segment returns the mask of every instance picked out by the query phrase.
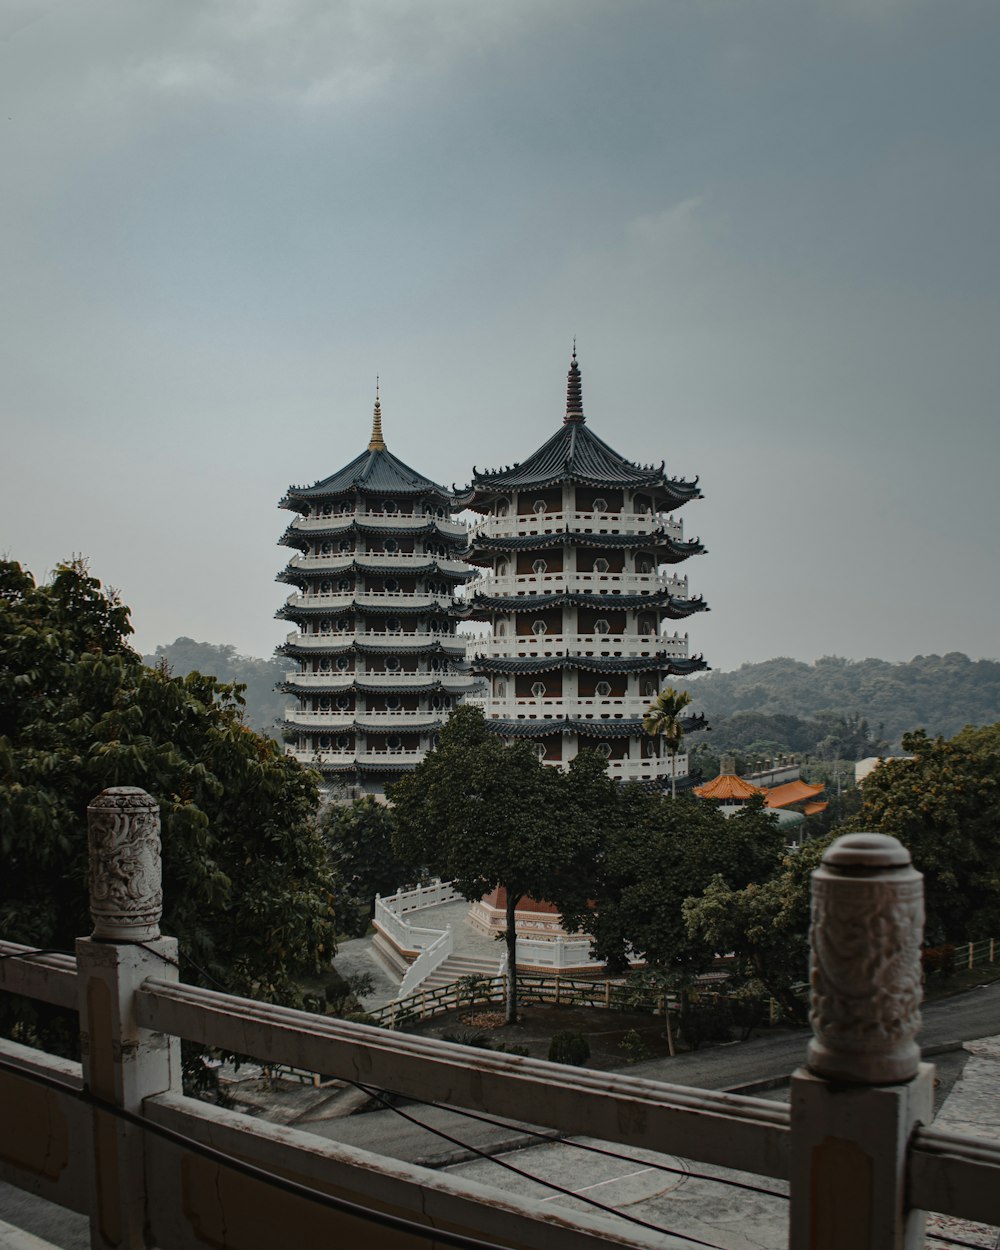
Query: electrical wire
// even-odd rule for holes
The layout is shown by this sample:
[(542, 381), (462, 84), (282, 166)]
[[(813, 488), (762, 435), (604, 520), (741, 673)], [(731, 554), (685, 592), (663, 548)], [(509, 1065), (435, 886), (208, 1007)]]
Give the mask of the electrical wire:
[(0, 1058), (0, 1070), (54, 1089), (211, 1161), (294, 1196), (363, 1220), (464, 1250), (510, 1250), (498, 1243), (484, 1240), (361, 1205), (278, 1175), (165, 1126), (158, 1124), (98, 1097), (86, 1088), (81, 1090), (41, 1072), (27, 1070)]
[(450, 1135), (443, 1130), (427, 1125), (402, 1109), (394, 1106), (378, 1091), (372, 1090), (370, 1095), (383, 1105), (411, 1123), (430, 1132), (471, 1153), (521, 1177), (561, 1195), (592, 1207), (600, 1211), (662, 1235), (674, 1237), (694, 1245), (706, 1247), (710, 1250), (724, 1250), (715, 1244), (649, 1222), (560, 1186), (553, 1182), (544, 1180), (495, 1155), (491, 1154)]
[[(747, 1182), (719, 1177), (644, 1159), (643, 1163), (652, 1169), (739, 1188), (766, 1196), (788, 1201), (789, 1195)], [(551, 1133), (518, 1124), (518, 1131), (546, 1143), (563, 1145), (626, 1162), (636, 1162), (636, 1157), (618, 1151), (581, 1142), (558, 1133)], [(383, 1090), (378, 1092), (393, 1094), (423, 1106), (433, 1107), (455, 1113), (460, 1116), (496, 1127), (510, 1127), (510, 1122), (458, 1107), (418, 1098), (412, 1095)], [(376, 1089), (348, 1079), (346, 1083), (369, 1095), (375, 1095)], [(389, 1110), (399, 1110), (393, 1104), (389, 1104)]]
[[(954, 1246), (966, 1248), (969, 1250), (994, 1250), (983, 1242), (975, 1242), (969, 1241), (953, 1236), (948, 1236), (927, 1231), (925, 1235), (928, 1240), (932, 1240), (944, 1243), (949, 1246)], [(994, 1239), (993, 1247), (997, 1246), (997, 1241)]]

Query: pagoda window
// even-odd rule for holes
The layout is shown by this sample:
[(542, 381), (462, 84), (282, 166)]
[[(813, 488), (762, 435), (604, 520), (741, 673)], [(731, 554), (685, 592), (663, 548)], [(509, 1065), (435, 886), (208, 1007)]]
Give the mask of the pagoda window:
[(397, 506), (395, 502), (391, 500), (384, 500), (382, 506), (382, 511), (386, 514), (392, 514), (396, 512)]
[(607, 513), (608, 509), (607, 501), (603, 498), (598, 497), (593, 500), (592, 511), (599, 514)]
[(642, 752), (645, 757), (652, 757), (654, 754), (654, 745), (651, 739), (643, 739), (643, 745)]
[(351, 744), (350, 737), (346, 735), (341, 735), (336, 740), (337, 749), (346, 750), (350, 748)]
[(610, 631), (609, 622), (603, 618), (599, 618), (594, 625), (594, 633), (600, 635), (607, 635)]
[(430, 633), (437, 634), (441, 632), (441, 627), (438, 621), (433, 620), (429, 622), (428, 629)]
[(546, 757), (547, 751), (545, 744), (541, 743), (535, 744), (535, 752), (539, 761), (544, 761)]
[(445, 514), (443, 507), (438, 507), (436, 510), (436, 515), (438, 519), (443, 519)]
[(332, 622), (328, 619), (324, 619), (320, 621), (320, 632), (323, 634), (328, 634), (332, 632)]
[(536, 682), (532, 684), (531, 689), (532, 696), (536, 698), (540, 698), (544, 696), (546, 692), (546, 685), (542, 682)]
[(388, 657), (385, 662), (385, 668), (389, 671), (395, 671), (399, 669), (400, 665), (399, 659), (395, 657)]
[(547, 625), (545, 621), (541, 620), (535, 620), (532, 625), (532, 632), (538, 636), (544, 635), (547, 631)]
[(351, 627), (351, 622), (349, 618), (339, 618), (336, 623), (336, 628), (337, 632), (348, 632)]
[(318, 741), (320, 750), (329, 750), (331, 747), (331, 739), (326, 736), (321, 736)]
[(392, 711), (398, 710), (400, 707), (400, 700), (395, 697), (386, 698), (386, 709)]
[(496, 574), (500, 577), (506, 576), (508, 571), (508, 565), (506, 560), (499, 560), (496, 566)]
[(596, 749), (597, 753), (607, 759), (611, 758), (612, 749), (610, 744), (606, 742), (602, 742), (597, 745)]
[(348, 659), (344, 657), (342, 657), (337, 660), (337, 669), (342, 672), (347, 671), (350, 663)]
[(544, 574), (547, 570), (547, 562), (543, 559), (539, 559), (533, 562), (533, 572), (537, 575)]
[(643, 615), (639, 617), (638, 630), (641, 635), (650, 636), (655, 635), (656, 631), (656, 625), (655, 618), (648, 615)]
[(322, 658), (319, 663), (319, 672), (330, 672), (333, 664), (329, 658)]
[(349, 710), (350, 706), (350, 699), (346, 696), (342, 696), (337, 699), (337, 708), (340, 710)]
[(508, 515), (509, 508), (508, 501), (504, 499), (501, 500), (496, 503), (496, 516), (500, 517), (504, 517)]
[(329, 542), (324, 542), (320, 548), (320, 555), (328, 555), (332, 553), (332, 544)]
[(609, 564), (606, 558), (600, 557), (594, 560), (593, 569), (595, 573), (607, 573), (609, 568)]
[(341, 578), (338, 582), (338, 591), (343, 592), (349, 592), (352, 588), (352, 581), (348, 578)]
[(322, 697), (319, 701), (318, 711), (330, 711), (332, 705), (329, 697)]
[(386, 625), (387, 631), (391, 633), (397, 633), (401, 632), (401, 622), (399, 618), (387, 618)]
[(332, 583), (329, 581), (320, 582), (319, 593), (322, 595), (329, 595), (332, 591)]
[(395, 553), (398, 549), (398, 543), (392, 539), (387, 539), (384, 544), (384, 551), (387, 553)]
[(322, 509), (321, 513), (322, 517), (330, 517), (332, 514), (332, 509), (331, 505), (325, 505)]
[(340, 541), (339, 546), (339, 551), (343, 553), (349, 553), (351, 550), (351, 542), (346, 539)]
[(396, 593), (399, 589), (399, 584), (397, 580), (393, 579), (387, 579), (384, 584), (385, 591), (389, 593)]
[(600, 698), (606, 698), (610, 696), (611, 692), (611, 687), (609, 683), (605, 682), (598, 682), (595, 688), (596, 695)]
[(643, 686), (643, 693), (645, 697), (655, 698), (658, 692), (656, 683), (651, 681), (646, 681)]
[(500, 619), (502, 620), (497, 621), (494, 628), (494, 635), (498, 637), (505, 636), (507, 632), (507, 621)]
[(386, 746), (389, 751), (394, 752), (402, 751), (402, 743), (400, 738), (394, 736), (386, 738)]
[(647, 497), (641, 495), (637, 495), (634, 500), (634, 509), (637, 514), (644, 515), (650, 513), (652, 509), (651, 500)]
[(533, 505), (533, 511), (538, 515), (544, 514), (547, 510), (547, 502), (543, 499), (536, 499)]
[(502, 699), (506, 698), (507, 690), (507, 684), (505, 679), (498, 679), (495, 684), (495, 694), (497, 698)]
[(433, 658), (430, 663), (430, 672), (437, 672), (441, 671), (442, 661), (437, 658)]

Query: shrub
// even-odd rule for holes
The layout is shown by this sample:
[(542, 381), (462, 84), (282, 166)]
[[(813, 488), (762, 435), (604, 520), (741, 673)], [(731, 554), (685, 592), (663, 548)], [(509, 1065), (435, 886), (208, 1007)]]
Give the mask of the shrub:
[(630, 1029), (625, 1033), (618, 1047), (625, 1053), (626, 1060), (629, 1064), (638, 1062), (649, 1057), (649, 1053), (640, 1034), (634, 1029)]
[(575, 1066), (583, 1066), (590, 1057), (590, 1049), (585, 1037), (579, 1032), (564, 1030), (554, 1034), (551, 1040), (548, 1055), (549, 1060), (553, 1062)]

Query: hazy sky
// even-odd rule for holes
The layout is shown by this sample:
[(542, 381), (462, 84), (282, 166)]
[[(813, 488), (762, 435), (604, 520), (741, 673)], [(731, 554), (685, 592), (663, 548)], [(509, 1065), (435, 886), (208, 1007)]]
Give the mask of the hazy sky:
[(571, 336), (578, 336), (588, 422), (623, 454), (701, 479), (705, 498), (682, 512), (710, 552), (684, 566), (714, 610), (689, 622), (693, 645), (718, 669), (774, 655), (901, 658), (951, 650), (1000, 657), (997, 564), (1000, 347), (1000, 7), (995, 0), (602, 0), (0, 0), (0, 551), (41, 574), (76, 551), (130, 603), (141, 650), (184, 634), (266, 656), (288, 628), (272, 618), (287, 590), (272, 579), (291, 553), (274, 545), (288, 518), (274, 506), (286, 487), (327, 476), (367, 445), (376, 372), (381, 375), (386, 441), (399, 457), (440, 481), (466, 483), (473, 468), (522, 460), (560, 424)]

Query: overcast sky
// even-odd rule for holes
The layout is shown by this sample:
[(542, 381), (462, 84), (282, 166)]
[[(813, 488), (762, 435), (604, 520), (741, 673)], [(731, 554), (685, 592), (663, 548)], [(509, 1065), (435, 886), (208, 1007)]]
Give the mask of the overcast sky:
[(272, 580), (290, 553), (274, 545), (288, 518), (275, 507), (287, 485), (313, 483), (351, 459), (368, 444), (375, 376), (380, 373), (387, 445), (407, 463), (450, 485), (480, 468), (524, 459), (560, 424), (571, 337), (578, 336), (587, 421), (622, 454), (701, 480), (705, 498), (682, 513), (710, 550), (684, 567), (713, 610), (690, 621), (692, 643), (716, 669), (777, 655), (905, 658), (950, 650), (1000, 657), (997, 562), (1000, 345), (1000, 7), (995, 0), (501, 0), (0, 0), (0, 552), (42, 574), (76, 551), (131, 604), (140, 650), (183, 634), (267, 656), (288, 627), (272, 619), (286, 589)]

